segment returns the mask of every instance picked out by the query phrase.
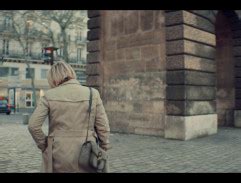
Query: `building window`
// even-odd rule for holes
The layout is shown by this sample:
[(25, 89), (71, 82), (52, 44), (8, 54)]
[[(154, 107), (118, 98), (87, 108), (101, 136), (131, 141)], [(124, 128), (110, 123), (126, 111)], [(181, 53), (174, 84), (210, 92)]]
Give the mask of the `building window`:
[[(30, 68), (30, 70), (28, 68), (26, 68), (26, 79), (31, 79), (33, 77), (33, 80), (35, 78), (35, 69), (34, 68)], [(32, 74), (32, 77), (31, 77)], [(31, 71), (29, 72), (29, 71)]]
[(33, 95), (32, 91), (26, 91), (25, 96), (25, 106), (28, 108), (34, 107), (33, 96)]
[(9, 74), (9, 67), (0, 67), (0, 77), (7, 77)]
[(10, 68), (10, 75), (13, 76), (18, 76), (19, 74), (19, 68)]
[(11, 18), (9, 17), (5, 17), (4, 24), (5, 28), (8, 29), (10, 28), (11, 24)]
[(81, 49), (79, 48), (77, 48), (77, 62), (80, 62), (81, 60)]
[(8, 55), (9, 53), (9, 40), (5, 40), (4, 38), (3, 43), (2, 55), (3, 54), (4, 54)]
[(47, 79), (47, 77), (48, 69), (41, 69), (41, 79)]

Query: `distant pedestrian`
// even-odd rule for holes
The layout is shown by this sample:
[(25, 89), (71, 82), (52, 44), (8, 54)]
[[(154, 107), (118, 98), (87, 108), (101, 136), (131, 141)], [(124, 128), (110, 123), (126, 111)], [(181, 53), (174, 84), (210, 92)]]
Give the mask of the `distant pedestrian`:
[[(87, 111), (89, 104), (89, 99), (90, 93), (89, 88), (81, 85), (76, 79), (76, 74), (69, 64), (61, 61), (52, 66), (48, 74), (48, 81), (51, 87), (39, 101), (37, 106), (30, 119), (28, 128), (32, 136), (38, 147), (42, 152), (43, 161), (42, 166), (42, 172), (91, 172), (91, 170), (84, 170), (78, 164), (78, 158), (81, 145), (85, 141), (88, 125), (88, 115)], [(92, 110), (90, 119), (90, 126), (92, 130), (89, 133), (88, 139), (95, 142), (98, 137), (100, 143), (100, 147), (106, 151), (109, 149), (109, 123), (99, 92), (95, 89), (93, 89)], [(49, 128), (48, 137), (44, 134), (41, 128), (44, 122), (47, 117), (49, 117)]]

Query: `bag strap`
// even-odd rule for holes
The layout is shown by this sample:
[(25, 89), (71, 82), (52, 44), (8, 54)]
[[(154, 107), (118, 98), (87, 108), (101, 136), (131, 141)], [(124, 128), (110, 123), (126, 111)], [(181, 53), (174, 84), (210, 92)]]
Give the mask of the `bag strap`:
[(85, 141), (86, 143), (88, 139), (88, 135), (90, 123), (90, 118), (92, 103), (92, 94), (93, 96), (92, 92), (92, 88), (90, 87), (89, 86), (90, 94), (89, 102), (88, 115), (88, 124), (87, 133)]

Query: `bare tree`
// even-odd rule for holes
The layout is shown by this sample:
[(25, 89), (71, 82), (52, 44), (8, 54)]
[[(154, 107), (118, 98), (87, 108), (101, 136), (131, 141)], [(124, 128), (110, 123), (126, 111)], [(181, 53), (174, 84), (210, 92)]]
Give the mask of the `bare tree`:
[[(68, 32), (69, 30), (78, 29), (80, 30), (86, 27), (86, 21), (85, 23), (86, 15), (86, 11), (82, 10), (74, 11), (76, 10), (53, 10), (55, 11), (47, 10), (41, 10), (43, 11), (38, 11), (38, 18), (36, 22), (40, 24), (48, 30), (48, 34), (50, 38), (52, 41), (53, 46), (58, 46), (58, 47), (62, 46), (63, 50), (63, 57), (66, 62), (69, 62), (69, 51), (70, 41), (68, 37)], [(51, 22), (54, 22), (59, 26), (61, 38), (59, 39), (55, 36), (54, 35), (53, 31), (50, 25)]]
[(33, 20), (32, 21), (33, 16), (30, 16), (34, 13), (31, 11), (26, 11), (20, 10), (22, 11), (13, 11), (8, 14), (11, 16), (12, 24), (12, 35), (14, 39), (18, 41), (21, 47), (24, 54), (25, 63), (26, 63), (28, 69), (28, 73), (30, 77), (31, 81), (31, 86), (33, 94), (34, 107), (36, 107), (36, 94), (35, 81), (34, 74), (31, 69), (29, 59), (29, 53), (28, 51), (31, 31), (31, 27)]

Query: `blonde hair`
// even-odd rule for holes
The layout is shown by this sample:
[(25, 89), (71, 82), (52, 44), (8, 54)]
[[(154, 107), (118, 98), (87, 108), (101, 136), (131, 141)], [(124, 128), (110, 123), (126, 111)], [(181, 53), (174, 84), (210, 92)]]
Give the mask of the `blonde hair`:
[(72, 67), (70, 65), (63, 61), (58, 61), (57, 63), (52, 66), (48, 73), (48, 75), (47, 77), (49, 85), (53, 88), (56, 87), (66, 81), (66, 79), (76, 79), (76, 74)]

